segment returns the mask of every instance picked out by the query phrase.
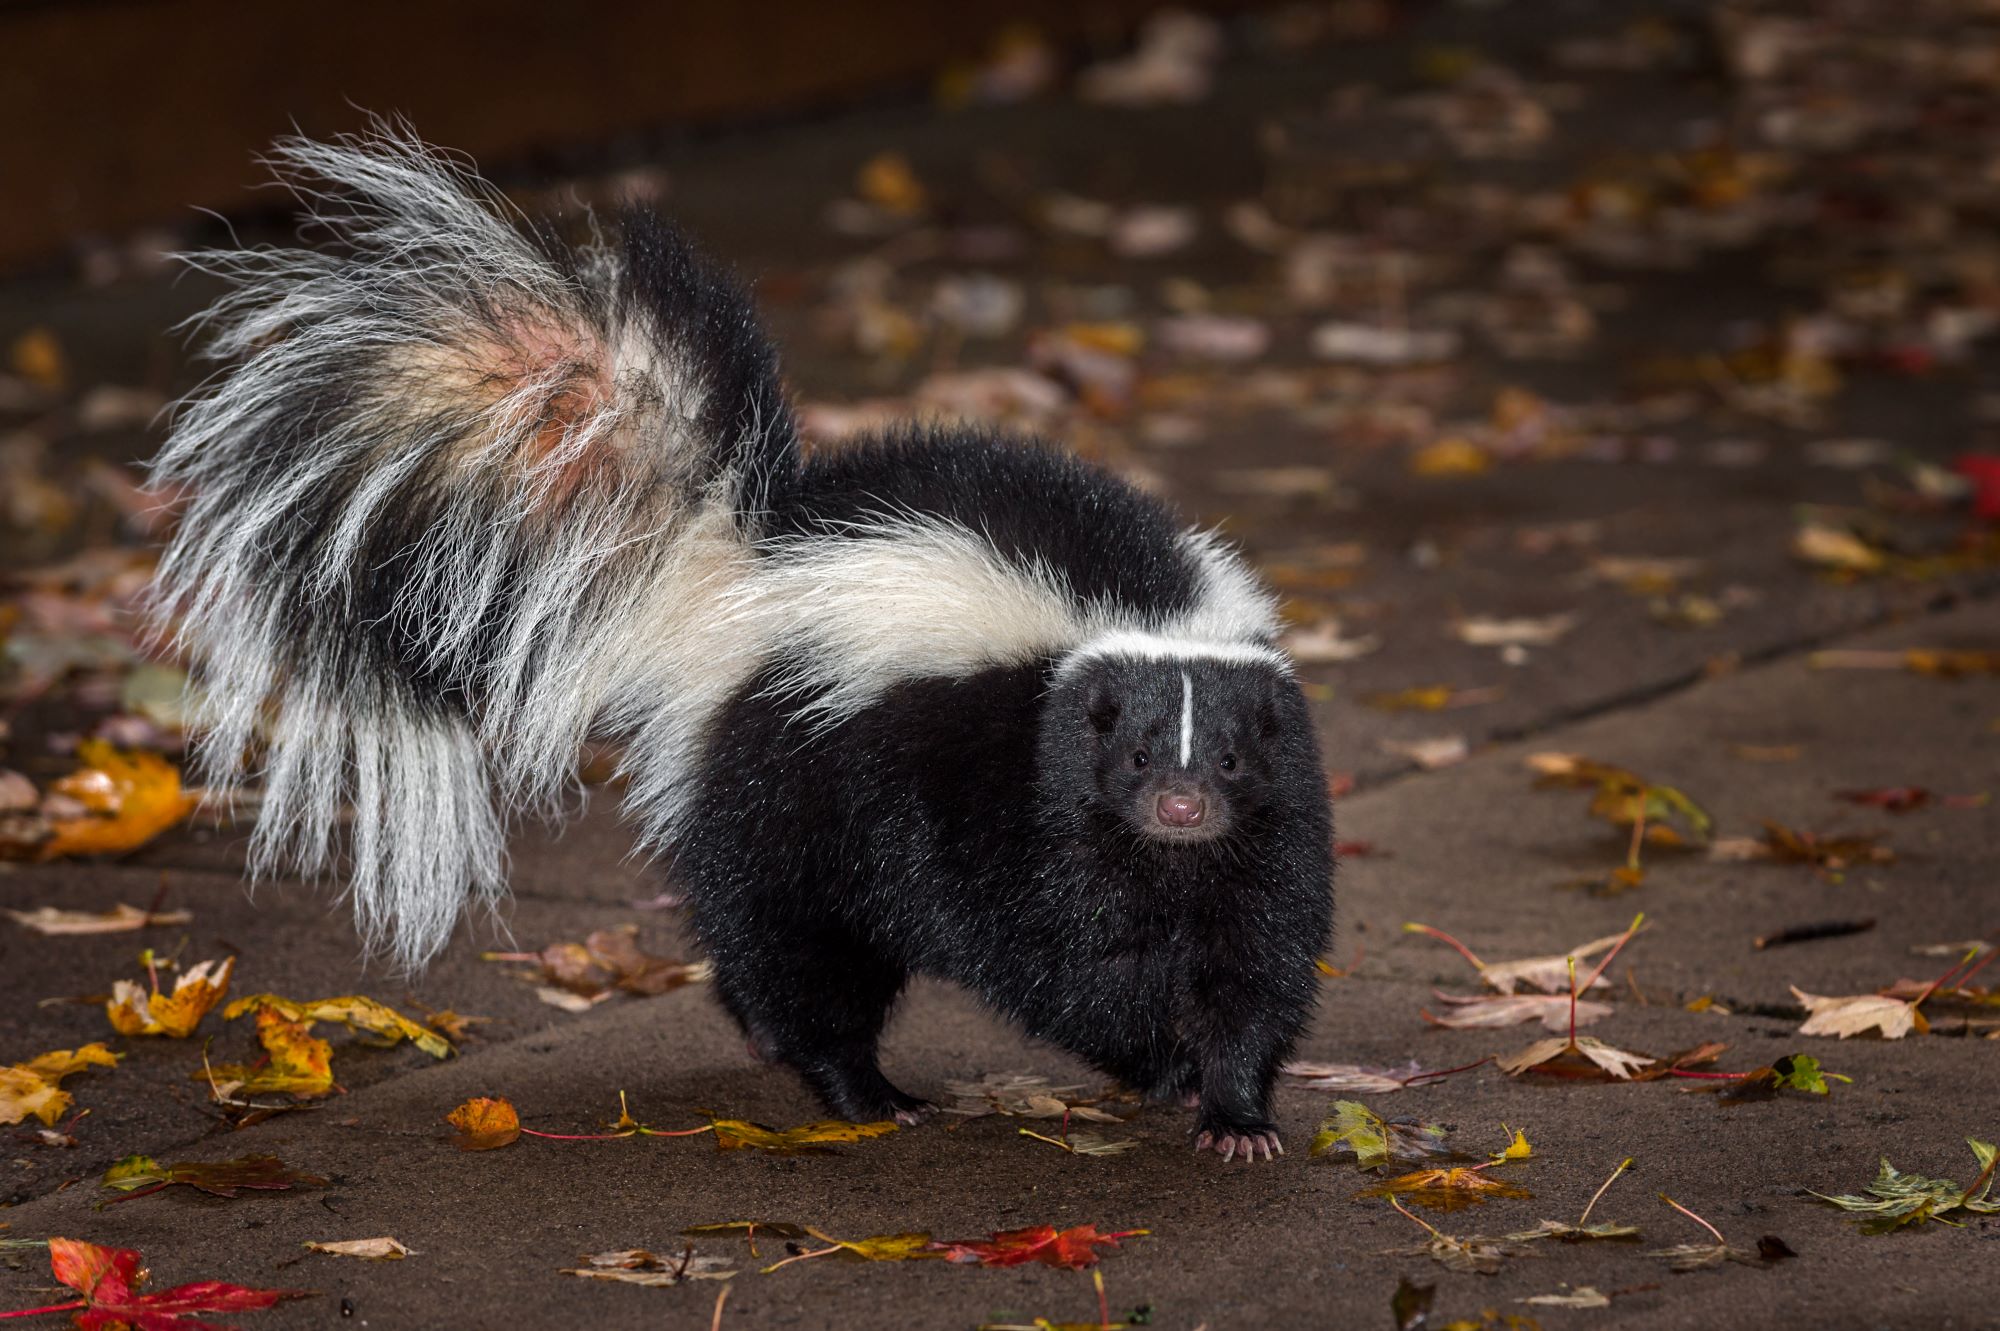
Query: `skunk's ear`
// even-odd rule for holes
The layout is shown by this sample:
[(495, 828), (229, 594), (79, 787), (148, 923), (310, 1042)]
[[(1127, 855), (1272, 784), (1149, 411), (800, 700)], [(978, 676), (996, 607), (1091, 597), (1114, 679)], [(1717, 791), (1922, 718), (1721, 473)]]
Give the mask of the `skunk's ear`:
[(1083, 692), (1085, 713), (1092, 729), (1098, 736), (1109, 735), (1116, 729), (1121, 713), (1121, 694), (1105, 670), (1095, 668), (1084, 684)]

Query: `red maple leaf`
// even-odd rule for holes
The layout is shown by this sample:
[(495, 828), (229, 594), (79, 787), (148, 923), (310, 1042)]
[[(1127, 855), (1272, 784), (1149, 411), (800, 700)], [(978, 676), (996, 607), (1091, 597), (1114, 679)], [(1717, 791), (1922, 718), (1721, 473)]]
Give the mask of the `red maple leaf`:
[(191, 1318), (196, 1312), (236, 1312), (268, 1308), (285, 1299), (307, 1296), (307, 1291), (253, 1289), (217, 1281), (197, 1281), (148, 1294), (138, 1292), (148, 1275), (137, 1250), (108, 1248), (73, 1239), (50, 1238), (51, 1269), (57, 1280), (84, 1295), (79, 1301), (0, 1314), (8, 1318), (74, 1310), (74, 1324), (85, 1331), (108, 1331), (127, 1326), (133, 1331), (231, 1331), (228, 1327)]
[(2000, 520), (2000, 455), (1986, 454), (1963, 454), (1956, 460), (1955, 469), (1972, 483), (1974, 512), (1977, 517), (1986, 520)]
[(1098, 1247), (1115, 1248), (1122, 1239), (1148, 1234), (1142, 1229), (1103, 1234), (1088, 1224), (1061, 1230), (1047, 1224), (993, 1234), (990, 1239), (942, 1242), (936, 1245), (950, 1261), (1004, 1267), (1035, 1262), (1070, 1269), (1083, 1269), (1096, 1265), (1100, 1258)]

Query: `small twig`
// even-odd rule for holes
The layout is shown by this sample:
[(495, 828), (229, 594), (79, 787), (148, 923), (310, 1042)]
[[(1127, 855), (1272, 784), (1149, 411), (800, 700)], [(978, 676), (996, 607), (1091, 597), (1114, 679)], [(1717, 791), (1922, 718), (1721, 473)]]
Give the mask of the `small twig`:
[(1582, 1228), (1586, 1225), (1590, 1214), (1599, 1200), (1618, 1178), (1634, 1164), (1633, 1158), (1628, 1157), (1618, 1166), (1593, 1195), (1579, 1219), (1577, 1228)]
[(1637, 983), (1634, 969), (1628, 965), (1627, 973), (1628, 984), (1640, 1006), (1644, 1007), (1650, 1006), (1650, 1002)]
[(1493, 1056), (1489, 1055), (1474, 1062), (1449, 1069), (1433, 1071), (1421, 1072), (1409, 1078), (1401, 1079), (1400, 1083), (1406, 1090), (1431, 1081), (1441, 1079), (1476, 1068), (1492, 1061)]

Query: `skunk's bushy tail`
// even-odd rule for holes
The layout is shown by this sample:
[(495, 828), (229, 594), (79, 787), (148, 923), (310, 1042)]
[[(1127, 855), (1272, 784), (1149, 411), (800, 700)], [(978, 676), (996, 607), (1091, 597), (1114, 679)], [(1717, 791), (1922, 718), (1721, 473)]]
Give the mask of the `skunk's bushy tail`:
[(645, 722), (656, 737), (696, 729), (720, 690), (740, 675), (714, 610), (745, 567), (768, 485), (796, 465), (796, 441), (771, 350), (743, 293), (660, 219), (638, 212), (611, 219), (579, 245), (521, 219), (493, 188), (398, 127), (381, 125), (364, 137), (279, 143), (271, 166), (303, 203), (311, 249), (257, 248), (202, 254), (191, 261), (232, 287), (196, 324), (228, 367), (182, 406), (154, 476), (189, 497), (157, 582), (163, 628), (199, 665), (204, 770), (218, 784), (242, 778), (259, 750), (264, 794), (252, 864), (324, 873), (338, 861), (341, 810), (354, 807), (349, 880), (364, 938), (412, 966), (438, 951), (468, 898), (491, 900), (503, 889), (504, 810), (551, 804), (569, 787), (577, 745), (594, 725)]

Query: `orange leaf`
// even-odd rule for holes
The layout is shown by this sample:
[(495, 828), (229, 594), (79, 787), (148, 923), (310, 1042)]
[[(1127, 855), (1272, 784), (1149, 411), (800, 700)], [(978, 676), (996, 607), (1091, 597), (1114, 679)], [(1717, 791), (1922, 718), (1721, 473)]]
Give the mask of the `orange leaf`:
[(54, 783), (52, 789), (79, 801), (96, 816), (52, 820), (52, 836), (34, 852), (43, 860), (75, 855), (119, 854), (141, 847), (186, 817), (199, 801), (183, 790), (177, 768), (154, 753), (120, 751), (103, 740), (84, 740), (77, 749), (84, 767)]
[(497, 1149), (511, 1144), (520, 1137), (521, 1129), (517, 1111), (505, 1098), (477, 1097), (462, 1103), (445, 1120), (460, 1131), (455, 1143), (461, 1150), (475, 1151)]
[(288, 1021), (276, 1011), (265, 1007), (257, 1012), (258, 1034), (267, 1057), (261, 1065), (220, 1065), (193, 1074), (198, 1079), (212, 1078), (228, 1085), (228, 1089), (245, 1094), (286, 1093), (307, 1099), (327, 1094), (334, 1085), (330, 1065), (332, 1049), (328, 1043), (311, 1035), (308, 1024)]
[(1496, 1198), (1518, 1198), (1531, 1196), (1525, 1188), (1487, 1176), (1484, 1165), (1421, 1170), (1385, 1180), (1363, 1191), (1359, 1196), (1404, 1196), (1421, 1205), (1446, 1212), (1463, 1209)]

